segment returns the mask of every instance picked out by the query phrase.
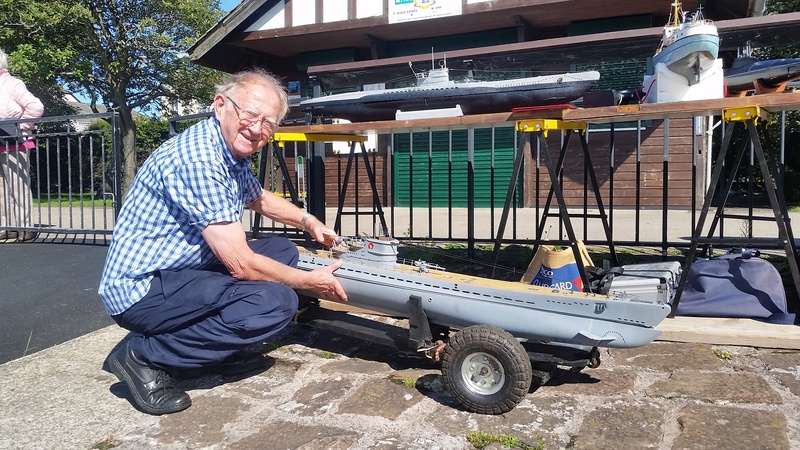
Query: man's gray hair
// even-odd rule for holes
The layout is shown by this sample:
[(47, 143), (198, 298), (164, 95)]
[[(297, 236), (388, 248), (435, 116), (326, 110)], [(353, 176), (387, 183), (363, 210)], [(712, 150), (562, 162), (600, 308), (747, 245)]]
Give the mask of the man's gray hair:
[(278, 119), (279, 123), (285, 117), (288, 112), (288, 95), (287, 90), (280, 79), (262, 68), (253, 68), (235, 73), (226, 78), (222, 83), (215, 86), (215, 90), (216, 94), (226, 95), (239, 89), (246, 90), (248, 85), (261, 85), (273, 91), (280, 99), (281, 108), (280, 115)]

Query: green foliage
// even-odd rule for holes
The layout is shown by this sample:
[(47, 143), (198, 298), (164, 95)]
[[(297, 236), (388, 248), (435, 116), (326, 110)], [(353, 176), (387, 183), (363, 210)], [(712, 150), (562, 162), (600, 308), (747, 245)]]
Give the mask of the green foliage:
[(714, 355), (720, 359), (725, 360), (731, 360), (731, 354), (726, 351), (718, 349), (714, 349), (713, 351)]
[(187, 102), (193, 100), (208, 101), (214, 84), (220, 77), (215, 72), (191, 64), (181, 57), (187, 48), (222, 16), (217, 0), (186, 0), (179, 2), (157, 0), (0, 0), (1, 39), (21, 75), (38, 85), (51, 84), (48, 88), (66, 86), (74, 92), (88, 96), (91, 100), (112, 108), (142, 108), (157, 111), (159, 97)]
[[(795, 45), (784, 45), (772, 47), (755, 49), (754, 55), (761, 59), (794, 58), (800, 57), (800, 49)], [(794, 12), (800, 11), (800, 0), (770, 0), (766, 2), (766, 14), (776, 14)]]
[(770, 0), (766, 2), (766, 11), (769, 15), (769, 13), (784, 13), (800, 11), (800, 0)]
[(168, 127), (168, 121), (145, 118), (140, 118), (136, 120), (137, 138), (137, 167), (140, 167), (146, 158), (162, 143), (167, 139), (169, 134)]
[(214, 86), (222, 76), (218, 72), (192, 64), (183, 57), (189, 46), (222, 17), (219, 0), (185, 0), (179, 1), (153, 0), (0, 0), (0, 39), (15, 71), (45, 103), (47, 117), (69, 113), (62, 98), (62, 85), (77, 94), (87, 96), (94, 111), (99, 104), (120, 113), (123, 151), (123, 176), (127, 187), (136, 171), (136, 127), (132, 114), (133, 109), (155, 114), (160, 112), (162, 101), (207, 104), (211, 100)]
[(545, 448), (544, 441), (539, 435), (537, 445), (526, 444), (514, 436), (506, 435), (498, 435), (482, 432), (473, 432), (468, 435), (466, 440), (477, 449), (482, 449), (495, 442), (499, 443), (507, 448), (516, 448), (526, 450), (542, 450)]
[[(785, 120), (785, 136), (783, 140), (783, 148), (785, 168), (784, 179), (784, 194), (788, 203), (797, 204), (800, 200), (800, 143), (800, 111), (786, 111)], [(759, 126), (759, 137), (762, 145), (769, 158), (776, 158), (780, 153), (781, 135), (781, 114), (772, 114), (766, 126)], [(761, 59), (800, 58), (800, 47), (793, 45), (780, 45), (771, 47), (753, 48), (753, 56)], [(776, 14), (800, 11), (800, 0), (769, 0), (766, 4), (766, 14)], [(731, 142), (730, 149), (738, 149), (740, 145), (745, 145), (749, 138), (747, 131), (744, 127), (739, 126), (734, 132)], [(764, 181), (757, 164), (753, 168), (752, 177), (756, 195), (762, 194)], [(747, 180), (750, 175), (750, 168), (747, 163), (749, 159), (746, 155), (736, 174), (737, 180)], [(735, 152), (730, 150), (727, 156), (726, 164), (733, 164)], [(719, 148), (720, 138), (718, 134), (714, 136), (716, 148)], [(738, 184), (733, 187), (742, 189), (745, 187)]]

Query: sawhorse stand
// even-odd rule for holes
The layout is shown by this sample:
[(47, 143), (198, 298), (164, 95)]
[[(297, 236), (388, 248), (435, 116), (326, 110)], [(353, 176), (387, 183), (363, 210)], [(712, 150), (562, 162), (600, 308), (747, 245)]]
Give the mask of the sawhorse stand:
[(381, 232), (383, 236), (389, 236), (389, 233), (377, 188), (375, 175), (370, 164), (365, 145), (366, 136), (353, 136), (361, 139), (349, 141), (351, 145), (347, 161), (344, 177), (339, 195), (337, 213), (335, 221), (334, 229), (337, 233), (341, 233), (341, 220), (343, 215), (372, 214), (370, 213), (361, 213), (357, 210), (352, 212), (347, 213), (343, 211), (347, 189), (353, 164), (355, 158), (356, 143), (360, 142), (360, 153), (363, 157), (365, 167), (373, 196), (373, 206), (376, 210), (381, 223)]
[[(260, 164), (260, 181), (264, 186), (266, 178), (267, 161), (274, 156), (284, 179), (287, 183), (290, 199), (295, 205), (302, 206), (296, 188), (291, 181), (284, 157), (281, 152), (275, 150), (275, 146), (284, 147), (286, 142), (349, 142), (351, 146), (342, 187), (339, 197), (337, 213), (334, 229), (337, 233), (341, 233), (341, 216), (347, 214), (343, 210), (347, 185), (348, 185), (351, 168), (354, 159), (356, 143), (360, 143), (368, 177), (373, 195), (373, 203), (379, 217), (384, 235), (388, 235), (388, 230), (376, 185), (376, 180), (368, 159), (364, 143), (367, 139), (367, 136), (344, 134), (310, 133), (294, 133), (276, 132), (269, 143), (269, 152), (267, 156), (262, 158)], [(253, 228), (257, 233), (260, 228), (261, 220), (261, 215), (255, 216)], [(309, 195), (325, 195), (325, 191), (309, 193)]]
[[(770, 162), (770, 167), (761, 144), (756, 126), (762, 115), (768, 118), (766, 111), (762, 111), (758, 106), (745, 107), (723, 110), (722, 116), (726, 123), (732, 123), (726, 129), (704, 201), (702, 209), (691, 240), (691, 244), (676, 293), (672, 303), (670, 317), (674, 317), (677, 311), (681, 295), (685, 286), (689, 269), (696, 255), (698, 245), (704, 245), (701, 255), (707, 252), (711, 244), (750, 245), (780, 244), (784, 248), (795, 287), (800, 297), (800, 272), (798, 268), (797, 254), (783, 189), (782, 174), (778, 172), (774, 158)], [(724, 207), (744, 155), (747, 142), (751, 145), (765, 183), (765, 189), (770, 202), (778, 229), (778, 238), (764, 238), (728, 237), (712, 238), (717, 225), (723, 216)], [(741, 143), (720, 197), (718, 206), (706, 236), (701, 237), (706, 218), (724, 167), (724, 162), (730, 146), (735, 123), (743, 123), (749, 133), (749, 140), (745, 140)]]
[[(587, 125), (583, 122), (573, 122), (550, 119), (518, 120), (515, 125), (518, 132), (527, 133), (528, 139), (520, 141), (523, 149), (526, 141), (530, 149), (532, 161), (536, 159), (533, 143), (533, 134), (537, 137), (541, 155), (544, 160), (551, 181), (551, 185), (544, 208), (544, 212), (536, 233), (537, 242), (541, 240), (547, 218), (554, 216), (561, 217), (583, 284), (588, 289), (590, 285), (585, 268), (581, 262), (582, 258), (575, 233), (569, 217), (601, 218), (609, 248), (610, 256), (614, 265), (618, 263), (607, 217), (604, 208), (586, 137)], [(570, 214), (567, 209), (560, 180), (570, 139), (574, 131), (578, 131), (585, 161), (598, 209), (598, 214)], [(524, 151), (520, 150), (516, 155), (497, 235), (495, 240), (492, 260), (495, 267), (496, 265), (509, 212), (524, 158)], [(553, 164), (546, 142), (547, 133), (552, 130), (565, 132), (562, 146), (557, 163)], [(551, 213), (550, 208), (554, 195), (559, 206), (558, 213)], [(539, 243), (534, 248), (538, 248)]]

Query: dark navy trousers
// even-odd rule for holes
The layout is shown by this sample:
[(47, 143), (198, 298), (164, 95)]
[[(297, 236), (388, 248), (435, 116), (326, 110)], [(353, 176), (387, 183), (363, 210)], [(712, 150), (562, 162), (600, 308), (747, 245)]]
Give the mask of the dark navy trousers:
[[(195, 368), (220, 362), (240, 350), (268, 338), (286, 326), (297, 312), (298, 298), (293, 289), (279, 283), (239, 280), (231, 276), (223, 264), (207, 270), (162, 270), (153, 278), (148, 293), (138, 302), (121, 314), (112, 317), (122, 327), (132, 332), (130, 344), (135, 353), (155, 366), (168, 370), (172, 368)], [(269, 237), (248, 242), (253, 251), (295, 268), (298, 260), (298, 250), (292, 242), (282, 237)]]

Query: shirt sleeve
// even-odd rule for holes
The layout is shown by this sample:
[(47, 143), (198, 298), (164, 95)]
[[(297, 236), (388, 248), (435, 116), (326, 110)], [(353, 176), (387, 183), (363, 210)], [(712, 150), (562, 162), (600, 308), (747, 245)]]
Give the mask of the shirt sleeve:
[(249, 204), (258, 199), (261, 195), (263, 191), (262, 185), (259, 180), (252, 174), (246, 178), (244, 185), (245, 199), (245, 204)]

